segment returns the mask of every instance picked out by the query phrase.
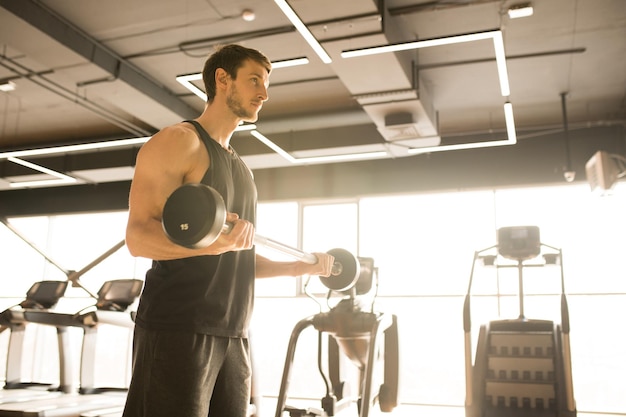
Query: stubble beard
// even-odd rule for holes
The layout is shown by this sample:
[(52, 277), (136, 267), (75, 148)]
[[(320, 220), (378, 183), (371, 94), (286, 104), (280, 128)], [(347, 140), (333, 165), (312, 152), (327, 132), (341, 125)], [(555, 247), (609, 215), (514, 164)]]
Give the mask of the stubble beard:
[(227, 97), (227, 101), (226, 102), (229, 108), (233, 113), (234, 115), (243, 120), (249, 122), (254, 122), (258, 119), (258, 115), (248, 110), (242, 105), (242, 101), (234, 85), (231, 92)]

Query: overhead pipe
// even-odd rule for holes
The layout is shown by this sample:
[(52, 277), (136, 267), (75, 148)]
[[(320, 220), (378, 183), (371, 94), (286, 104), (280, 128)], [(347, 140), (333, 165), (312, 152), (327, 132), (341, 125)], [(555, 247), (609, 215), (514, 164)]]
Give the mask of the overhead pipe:
[(100, 117), (104, 120), (138, 137), (151, 135), (153, 133), (146, 129), (130, 121), (128, 121), (96, 103), (88, 99), (45, 77), (45, 74), (53, 71), (41, 72), (36, 72), (12, 59), (4, 55), (0, 55), (0, 66), (20, 75), (20, 78), (27, 79), (33, 83), (47, 90), (92, 112)]
[(572, 182), (576, 176), (576, 172), (572, 168), (572, 157), (569, 144), (569, 133), (567, 119), (567, 111), (565, 107), (565, 99), (567, 95), (567, 91), (561, 94), (561, 108), (563, 111), (563, 129), (565, 140), (565, 171), (562, 175), (565, 177), (565, 181)]
[(42, 3), (34, 0), (15, 1), (11, 0), (0, 0), (0, 6), (23, 20), (86, 59), (90, 62), (112, 75), (117, 76), (126, 83), (182, 117), (191, 118), (197, 116), (197, 111), (174, 93), (160, 84), (153, 80), (151, 76), (120, 56)]

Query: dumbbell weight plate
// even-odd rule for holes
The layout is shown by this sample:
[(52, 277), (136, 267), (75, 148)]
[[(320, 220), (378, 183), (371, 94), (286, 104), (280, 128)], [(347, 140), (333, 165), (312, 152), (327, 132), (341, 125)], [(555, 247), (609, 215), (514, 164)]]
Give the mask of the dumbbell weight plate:
[(167, 200), (164, 206), (162, 217), (163, 228), (169, 239), (178, 244), (190, 248), (200, 248), (208, 246), (215, 241), (223, 229), (226, 219), (226, 213), (224, 201), (220, 194), (212, 188), (201, 184), (190, 183), (177, 188)]
[(328, 277), (319, 277), (323, 285), (332, 290), (340, 292), (351, 289), (356, 283), (360, 275), (360, 263), (354, 255), (345, 249), (335, 248), (326, 252), (335, 257), (335, 264), (340, 266), (340, 271), (333, 271), (332, 275)]

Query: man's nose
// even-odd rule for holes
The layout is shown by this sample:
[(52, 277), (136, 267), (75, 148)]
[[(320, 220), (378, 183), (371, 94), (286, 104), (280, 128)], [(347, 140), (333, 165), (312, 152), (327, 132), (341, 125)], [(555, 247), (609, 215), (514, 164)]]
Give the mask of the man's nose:
[(259, 97), (262, 101), (266, 102), (269, 98), (268, 91), (267, 92), (267, 87), (263, 86), (262, 86), (260, 91), (259, 93)]

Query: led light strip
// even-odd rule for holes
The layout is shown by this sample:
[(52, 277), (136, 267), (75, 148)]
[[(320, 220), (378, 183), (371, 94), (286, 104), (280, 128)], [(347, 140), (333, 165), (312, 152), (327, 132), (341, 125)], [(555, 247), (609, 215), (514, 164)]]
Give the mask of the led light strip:
[(256, 130), (253, 130), (249, 133), (292, 164), (307, 164), (329, 162), (339, 162), (353, 160), (359, 160), (380, 158), (388, 155), (386, 151), (380, 151), (359, 153), (341, 154), (323, 156), (311, 157), (297, 158), (293, 156)]
[(201, 80), (202, 80), (202, 73), (193, 73), (195, 74), (181, 75), (176, 77), (176, 81), (177, 81), (186, 88), (201, 99), (203, 102), (207, 102), (207, 94), (191, 82)]
[(495, 31), (486, 31), (488, 32), (483, 32), (467, 34), (445, 37), (408, 42), (381, 46), (370, 47), (352, 50), (342, 51), (341, 57), (346, 58), (351, 58), (378, 54), (424, 48), (428, 47), (448, 45), (487, 39), (492, 38)]
[[(12, 188), (22, 188), (69, 184), (77, 182), (77, 179), (57, 171), (20, 159), (21, 157), (51, 155), (62, 153), (69, 153), (88, 150), (102, 149), (137, 145), (141, 145), (149, 140), (151, 137), (141, 137), (128, 139), (62, 146), (58, 147), (45, 148), (4, 152), (0, 152), (0, 159), (6, 159), (11, 162), (15, 163), (51, 176), (56, 177), (55, 179), (45, 180), (24, 181), (10, 182), (9, 186)], [(256, 124), (241, 124), (234, 131), (248, 131), (256, 128)]]
[(15, 163), (51, 176), (56, 177), (55, 179), (27, 181), (22, 181), (10, 182), (9, 187), (14, 188), (43, 187), (43, 186), (62, 185), (76, 183), (76, 179), (60, 172), (21, 159), (21, 157), (51, 155), (61, 153), (68, 153), (88, 150), (119, 147), (141, 144), (145, 143), (150, 137), (143, 137), (138, 138), (73, 145), (16, 151), (0, 152), (0, 159), (6, 159), (11, 162)]
[(344, 51), (340, 54), (344, 58), (349, 58), (401, 51), (462, 43), (489, 39), (493, 40), (494, 47), (502, 96), (509, 96), (510, 92), (502, 33), (500, 30), (494, 30), (483, 32), (459, 35), (418, 41), (396, 44), (374, 47)]
[[(340, 54), (344, 58), (349, 58), (423, 48), (492, 39), (493, 43), (499, 80), (501, 95), (507, 98), (510, 94), (510, 89), (502, 31), (498, 30), (489, 31), (412, 42), (344, 51)], [(512, 105), (508, 100), (504, 105), (504, 110), (507, 133), (507, 140), (498, 141), (478, 142), (463, 144), (447, 145), (430, 147), (412, 148), (407, 151), (411, 154), (416, 154), (452, 150), (479, 148), (495, 146), (512, 145), (517, 142)]]
[(12, 188), (22, 188), (36, 186), (55, 185), (68, 184), (78, 182), (75, 178), (67, 175), (47, 168), (15, 157), (8, 157), (7, 160), (42, 173), (55, 177), (57, 179), (49, 180), (23, 181), (21, 182), (10, 182), (9, 186)]
[(289, 5), (286, 0), (274, 0), (281, 10), (296, 28), (299, 32), (324, 63), (329, 64), (333, 61), (328, 54), (295, 12)]
[(253, 130), (249, 133), (256, 138), (261, 142), (288, 161), (292, 163), (296, 163), (297, 162), (296, 158), (292, 156), (287, 152), (281, 148), (262, 134), (255, 130)]
[(513, 111), (511, 103), (507, 101), (504, 105), (505, 118), (507, 133), (507, 139), (505, 140), (468, 143), (417, 148), (412, 148), (408, 150), (408, 154), (416, 154), (455, 150), (481, 148), (510, 145), (514, 145), (517, 141), (513, 115)]
[(17, 182), (11, 182), (9, 185), (10, 188), (29, 188), (50, 186), (57, 185), (69, 185), (78, 181), (70, 176), (71, 180), (60, 179), (42, 180), (27, 181)]
[(0, 159), (8, 159), (12, 157), (18, 158), (22, 157), (48, 155), (60, 153), (68, 153), (80, 151), (99, 149), (138, 145), (145, 143), (150, 137), (141, 137), (139, 138), (125, 139), (72, 145), (68, 145), (56, 147), (33, 149), (16, 151), (0, 152)]
[(506, 97), (510, 95), (510, 89), (508, 77), (508, 73), (506, 63), (506, 57), (504, 47), (503, 39), (501, 31), (497, 31), (493, 33), (493, 39), (496, 62), (500, 84), (502, 96)]
[(276, 69), (285, 68), (309, 64), (309, 59), (305, 57), (300, 57), (302, 58), (297, 58), (286, 60), (280, 61), (276, 61), (271, 63), (272, 67), (272, 70)]
[(504, 110), (506, 126), (507, 130), (508, 140), (514, 144), (517, 142), (515, 125), (514, 120), (512, 104), (509, 102), (504, 103)]
[[(16, 151), (0, 152), (0, 159), (7, 159), (24, 157), (49, 155), (61, 153), (68, 153), (91, 150), (111, 148), (141, 145), (148, 141), (151, 137), (141, 137), (137, 138), (133, 138), (80, 144), (46, 148), (42, 148)], [(246, 131), (256, 129), (256, 124), (241, 124), (234, 131)]]

